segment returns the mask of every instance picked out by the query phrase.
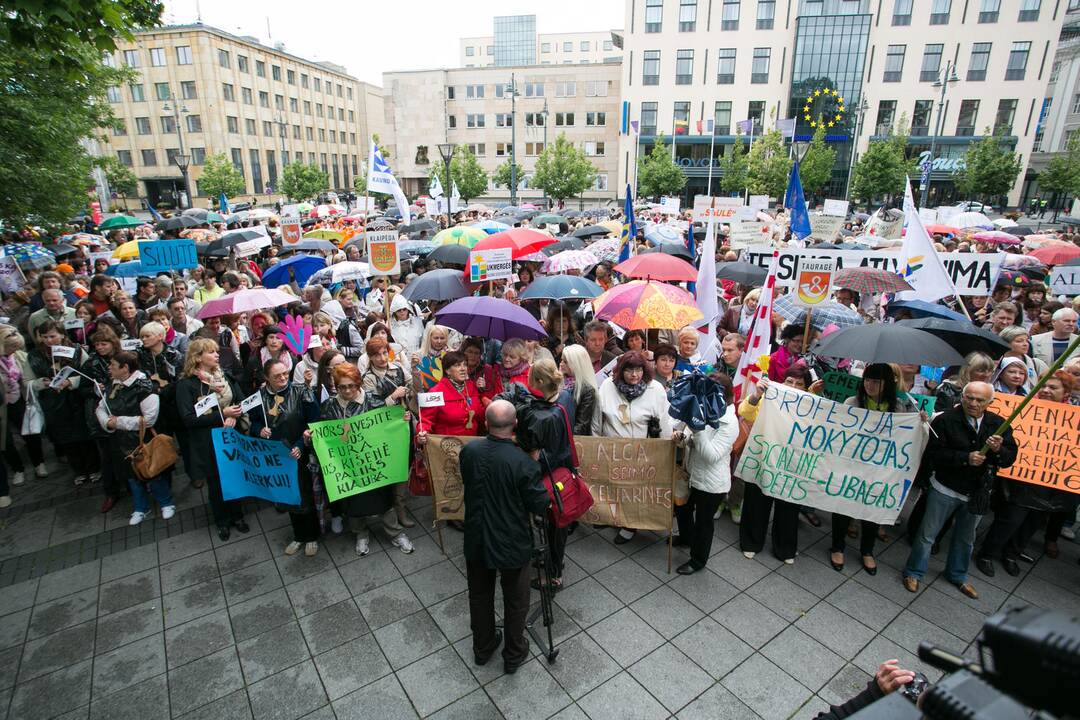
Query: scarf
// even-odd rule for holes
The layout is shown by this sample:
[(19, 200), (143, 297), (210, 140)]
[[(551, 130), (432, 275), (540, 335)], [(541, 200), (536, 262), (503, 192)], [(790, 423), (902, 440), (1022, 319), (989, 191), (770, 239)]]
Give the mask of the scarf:
[(528, 373), (529, 363), (523, 360), (511, 368), (507, 368), (500, 363), (499, 366), (499, 371), (504, 384), (509, 382), (510, 378)]
[(629, 384), (621, 380), (613, 380), (616, 388), (628, 401), (632, 401), (642, 396), (648, 387), (647, 383), (643, 381), (633, 385)]
[(4, 379), (6, 384), (4, 390), (6, 403), (14, 403), (20, 398), (21, 392), (21, 371), (18, 364), (13, 355), (0, 356), (0, 363), (3, 367), (4, 373)]
[(741, 309), (738, 328), (739, 333), (743, 335), (744, 337), (748, 335), (752, 322), (756, 313), (756, 306), (754, 311), (747, 312), (748, 310), (748, 306), (744, 304)]

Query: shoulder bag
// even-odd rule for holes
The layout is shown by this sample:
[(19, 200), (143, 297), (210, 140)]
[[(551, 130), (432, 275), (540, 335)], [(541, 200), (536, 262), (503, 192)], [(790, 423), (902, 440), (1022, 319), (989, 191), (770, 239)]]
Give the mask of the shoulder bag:
[(158, 433), (151, 428), (151, 438), (149, 442), (145, 442), (145, 419), (140, 418), (139, 437), (139, 444), (128, 456), (135, 474), (142, 482), (148, 482), (175, 465), (177, 458), (176, 448), (172, 437)]
[(551, 511), (554, 523), (558, 528), (564, 528), (581, 518), (593, 505), (594, 501), (587, 485), (577, 470), (579, 463), (572, 429), (566, 409), (559, 405), (567, 432), (573, 468), (559, 467), (552, 469), (548, 463), (545, 451), (541, 451), (541, 456), (548, 471), (543, 476), (543, 482), (552, 501)]

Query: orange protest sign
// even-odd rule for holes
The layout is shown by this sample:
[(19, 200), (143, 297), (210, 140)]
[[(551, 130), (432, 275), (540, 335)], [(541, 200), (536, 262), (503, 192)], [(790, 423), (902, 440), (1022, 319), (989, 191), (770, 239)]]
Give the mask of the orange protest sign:
[[(1002, 477), (1080, 494), (1080, 407), (1035, 398), (1024, 409), (1011, 426), (1018, 448), (1018, 457), (1011, 467), (998, 470)], [(1021, 396), (996, 394), (988, 410), (1007, 418), (1022, 400)]]

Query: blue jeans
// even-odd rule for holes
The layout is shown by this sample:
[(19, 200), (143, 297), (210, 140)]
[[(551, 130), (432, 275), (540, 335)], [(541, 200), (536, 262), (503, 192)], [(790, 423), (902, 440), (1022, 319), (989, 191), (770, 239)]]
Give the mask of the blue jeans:
[(922, 579), (926, 573), (932, 546), (940, 530), (951, 515), (956, 514), (946, 563), (945, 578), (953, 584), (961, 584), (967, 581), (968, 572), (976, 530), (983, 516), (973, 514), (968, 510), (967, 501), (949, 496), (931, 487), (928, 494), (925, 513), (919, 530), (916, 534), (903, 576)]
[[(171, 492), (171, 474), (166, 474), (145, 483), (130, 477), (128, 482), (132, 494), (134, 510), (143, 513), (150, 512), (150, 494), (151, 492), (161, 508), (174, 504)], [(149, 485), (149, 493), (146, 489)]]

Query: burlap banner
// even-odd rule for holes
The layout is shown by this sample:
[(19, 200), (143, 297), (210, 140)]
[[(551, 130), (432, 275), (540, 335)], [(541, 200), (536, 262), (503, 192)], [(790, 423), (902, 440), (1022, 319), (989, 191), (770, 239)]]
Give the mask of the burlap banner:
[(464, 520), (464, 487), (460, 471), (459, 458), (461, 448), (467, 443), (480, 438), (473, 436), (459, 436), (429, 435), (424, 451), (434, 497), (434, 520)]

